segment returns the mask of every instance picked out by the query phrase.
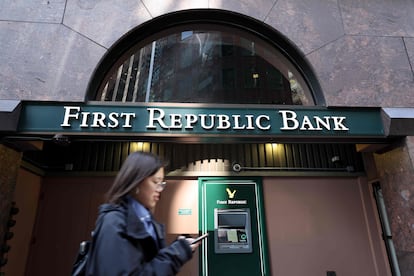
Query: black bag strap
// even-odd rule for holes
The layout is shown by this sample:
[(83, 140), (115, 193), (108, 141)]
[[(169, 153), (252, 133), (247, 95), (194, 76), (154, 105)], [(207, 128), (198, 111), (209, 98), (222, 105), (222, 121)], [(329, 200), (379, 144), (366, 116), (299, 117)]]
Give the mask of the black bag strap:
[(88, 275), (87, 271), (89, 266), (88, 261), (93, 251), (94, 246), (96, 242), (96, 238), (100, 230), (103, 223), (103, 215), (100, 215), (96, 224), (95, 228), (91, 233), (91, 240), (85, 241), (80, 242), (80, 246), (72, 271), (72, 275), (77, 276)]
[[(88, 254), (88, 259), (90, 259), (90, 257), (93, 251), (96, 241), (97, 237), (103, 223), (103, 221), (104, 215), (100, 215), (100, 217), (99, 217), (96, 225), (95, 228), (91, 233), (91, 240), (86, 242), (85, 247), (86, 245), (86, 254)], [(88, 269), (88, 266), (87, 267)]]

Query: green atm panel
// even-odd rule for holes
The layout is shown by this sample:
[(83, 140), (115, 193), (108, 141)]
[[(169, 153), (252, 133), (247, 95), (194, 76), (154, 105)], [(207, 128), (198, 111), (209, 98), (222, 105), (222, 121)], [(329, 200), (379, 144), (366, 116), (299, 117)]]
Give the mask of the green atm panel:
[(264, 213), (262, 199), (262, 189), (260, 179), (234, 179), (212, 178), (199, 178), (200, 196), (200, 228), (203, 233), (209, 232), (209, 237), (201, 244), (200, 265), (200, 275), (207, 276), (227, 276), (231, 275), (244, 276), (251, 276), (270, 275), (267, 257), (266, 239)]

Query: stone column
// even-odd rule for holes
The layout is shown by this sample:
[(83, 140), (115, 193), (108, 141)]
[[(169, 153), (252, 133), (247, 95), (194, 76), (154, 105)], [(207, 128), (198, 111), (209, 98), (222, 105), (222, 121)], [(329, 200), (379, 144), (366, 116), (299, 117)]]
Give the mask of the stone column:
[(407, 137), (401, 147), (382, 154), (374, 154), (376, 165), (386, 207), (389, 218), (392, 234), (400, 269), (402, 275), (411, 275), (414, 270), (414, 176), (414, 137)]
[[(0, 249), (3, 245), (4, 239), (7, 228), (7, 224), (12, 201), (13, 201), (15, 187), (17, 179), (18, 171), (21, 163), (22, 153), (14, 150), (5, 146), (0, 143)], [(3, 255), (0, 251), (0, 257)]]

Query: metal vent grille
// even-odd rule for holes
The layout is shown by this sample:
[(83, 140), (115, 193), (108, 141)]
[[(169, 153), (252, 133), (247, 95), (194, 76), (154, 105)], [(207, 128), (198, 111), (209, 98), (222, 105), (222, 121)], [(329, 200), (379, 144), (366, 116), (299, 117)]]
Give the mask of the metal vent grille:
[(283, 170), (304, 170), (327, 171), (344, 168), (351, 166), (354, 172), (363, 172), (362, 156), (355, 150), (355, 145), (349, 144), (183, 144), (140, 142), (98, 142), (75, 142), (66, 147), (59, 146), (52, 143), (47, 143), (42, 152), (26, 152), (24, 158), (28, 161), (46, 171), (72, 171), (95, 172), (116, 172), (129, 153), (136, 151), (148, 151), (161, 156), (169, 162), (170, 170), (189, 171), (232, 171), (232, 164), (237, 163), (245, 167), (258, 168), (271, 168)]

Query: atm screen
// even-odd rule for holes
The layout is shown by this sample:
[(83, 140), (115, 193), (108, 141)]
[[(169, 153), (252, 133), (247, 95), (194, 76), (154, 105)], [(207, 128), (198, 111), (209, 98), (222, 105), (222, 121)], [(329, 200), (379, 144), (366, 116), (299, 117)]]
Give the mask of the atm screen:
[(216, 253), (242, 253), (251, 252), (250, 239), (250, 218), (249, 209), (215, 209), (215, 219), (216, 225), (215, 229), (216, 237), (215, 243), (216, 241)]
[(246, 222), (247, 218), (247, 214), (218, 214), (218, 243), (247, 243)]

